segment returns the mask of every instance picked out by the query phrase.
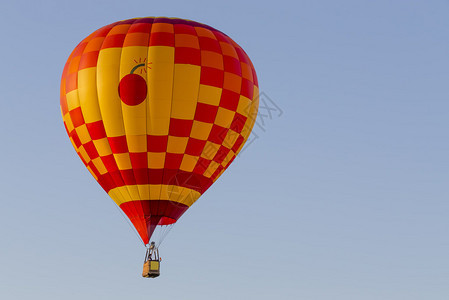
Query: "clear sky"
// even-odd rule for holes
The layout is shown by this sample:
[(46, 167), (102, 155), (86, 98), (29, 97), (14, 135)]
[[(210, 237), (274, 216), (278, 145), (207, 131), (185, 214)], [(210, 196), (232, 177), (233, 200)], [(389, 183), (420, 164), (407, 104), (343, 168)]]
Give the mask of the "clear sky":
[[(408, 0), (276, 1), (114, 1), (17, 1), (2, 2), (0, 16), (1, 34), (0, 111), (1, 162), (0, 259), (0, 299), (208, 299), (407, 300), (448, 300), (449, 294), (449, 2)], [(273, 114), (260, 120), (255, 129), (257, 137), (225, 173), (179, 221), (161, 247), (162, 275), (154, 280), (140, 278), (144, 248), (114, 204), (87, 171), (73, 149), (64, 130), (59, 108), (59, 84), (63, 66), (71, 50), (86, 36), (98, 28), (118, 20), (144, 16), (167, 16), (191, 19), (208, 24), (228, 34), (247, 51), (257, 70), (261, 89)], [(268, 115), (268, 109), (261, 107), (260, 113)]]

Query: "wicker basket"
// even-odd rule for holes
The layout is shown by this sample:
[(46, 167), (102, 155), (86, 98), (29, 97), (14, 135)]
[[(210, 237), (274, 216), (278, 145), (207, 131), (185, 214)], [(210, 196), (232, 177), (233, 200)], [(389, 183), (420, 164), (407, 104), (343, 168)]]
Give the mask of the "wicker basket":
[(154, 278), (159, 276), (160, 274), (160, 262), (156, 260), (148, 260), (144, 263), (143, 267), (143, 271), (142, 276), (148, 278)]

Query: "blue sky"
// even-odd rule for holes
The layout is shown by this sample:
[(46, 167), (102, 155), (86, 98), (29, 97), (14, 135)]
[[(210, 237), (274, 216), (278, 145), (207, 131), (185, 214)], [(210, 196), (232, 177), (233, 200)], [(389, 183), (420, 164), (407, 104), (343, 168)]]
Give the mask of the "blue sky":
[[(419, 299), (446, 300), (449, 296), (449, 88), (449, 1), (443, 1), (165, 1), (11, 1), (3, 4), (0, 21), (2, 30), (2, 58), (0, 115), (2, 208), (0, 212), (0, 298), (7, 299), (126, 299), (145, 297), (160, 299), (259, 299), (360, 300)], [(140, 278), (144, 248), (113, 203), (82, 165), (66, 136), (59, 110), (59, 81), (65, 60), (78, 42), (97, 28), (118, 20), (142, 16), (169, 16), (191, 19), (208, 24), (228, 34), (247, 51), (257, 70), (261, 91), (281, 109), (255, 127), (256, 139), (223, 175), (179, 221), (161, 247), (162, 276), (154, 280)]]

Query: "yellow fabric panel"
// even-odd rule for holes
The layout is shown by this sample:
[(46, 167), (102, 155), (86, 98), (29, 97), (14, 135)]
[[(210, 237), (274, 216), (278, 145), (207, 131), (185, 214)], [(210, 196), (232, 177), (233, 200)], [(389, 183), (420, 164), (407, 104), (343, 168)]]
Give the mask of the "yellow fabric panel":
[(176, 193), (174, 193), (173, 192), (173, 196), (177, 194), (176, 200), (172, 200), (183, 204), (184, 204), (190, 207), (201, 195), (199, 192), (186, 188), (178, 187), (176, 187)]
[[(252, 118), (250, 114), (247, 119), (243, 128), (240, 134), (244, 137), (245, 141), (247, 140), (250, 134), (255, 121), (255, 118)], [(250, 112), (254, 111), (254, 105), (251, 105)]]
[(78, 95), (78, 91), (79, 90), (75, 89), (66, 94), (67, 104), (68, 110), (70, 111), (80, 106)]
[(214, 161), (212, 161), (209, 166), (206, 170), (203, 175), (209, 178), (216, 170), (219, 166), (220, 164)]
[[(198, 192), (191, 189), (179, 186), (169, 185), (162, 185), (162, 192), (163, 190), (167, 191), (168, 197), (169, 195), (169, 200), (185, 204), (189, 206), (192, 204), (190, 204), (184, 203), (185, 198), (190, 194), (197, 199), (202, 195)], [(163, 197), (161, 194), (161, 199), (168, 199)]]
[[(133, 72), (146, 80), (147, 64), (146, 60), (148, 52), (148, 47), (139, 46), (123, 47), (120, 60), (120, 78), (122, 78), (130, 73), (135, 66), (145, 61), (145, 67), (140, 67)], [(139, 135), (146, 134), (146, 128), (147, 116), (146, 105), (147, 105), (146, 100), (138, 105), (130, 106), (122, 102), (122, 111), (125, 130), (127, 135)]]
[(108, 172), (102, 161), (100, 157), (98, 157), (92, 160), (92, 161), (95, 166), (101, 175), (102, 175)]
[[(108, 193), (108, 194), (111, 198), (116, 204), (116, 205), (120, 205), (120, 203), (126, 202), (123, 199), (123, 197), (118, 191), (114, 190), (110, 190)], [(117, 195), (118, 194), (120, 195)]]
[(79, 152), (79, 153), (85, 161), (87, 163), (91, 162), (89, 161), (91, 160), (83, 146), (80, 146), (80, 148), (78, 148), (77, 152)]
[(80, 70), (78, 73), (78, 87), (79, 100), (84, 119), (86, 123), (90, 123), (98, 121), (102, 119), (98, 102), (96, 76), (97, 67), (93, 67)]
[(211, 161), (218, 151), (218, 150), (220, 147), (220, 145), (214, 143), (209, 141), (207, 141), (204, 147), (203, 151), (200, 156), (206, 159), (210, 160)]
[(164, 152), (149, 152), (147, 153), (148, 161), (148, 168), (158, 169), (162, 169), (164, 166), (165, 159), (166, 153)]
[(168, 136), (167, 151), (167, 153), (172, 153), (183, 154), (185, 151), (186, 147), (189, 137), (184, 137)]
[(239, 101), (237, 109), (237, 113), (238, 113), (244, 116), (247, 116), (248, 114), (251, 103), (251, 101), (250, 99), (246, 97), (241, 95), (239, 99)]
[(121, 203), (122, 203), (126, 202), (125, 198), (126, 199), (130, 198), (128, 193), (125, 193), (125, 194), (118, 190), (112, 190), (108, 192), (108, 195), (112, 198), (114, 202), (118, 205)]
[(240, 152), (250, 135), (252, 130), (255, 123), (259, 105), (259, 98), (258, 91), (257, 87), (254, 87), (254, 97), (249, 110), (248, 117), (242, 130), (241, 134), (244, 138), (244, 142), (239, 148), (236, 152), (237, 155)]
[[(137, 185), (127, 185), (127, 190), (132, 199), (141, 200), (142, 200), (141, 196), (138, 189)], [(146, 194), (145, 196), (147, 196)]]
[(93, 142), (97, 151), (100, 156), (106, 156), (112, 154), (112, 152), (107, 138), (103, 138), (98, 140), (93, 140)]
[(197, 163), (199, 157), (186, 154), (184, 154), (183, 157), (180, 167), (180, 170), (188, 172), (192, 172)]
[(132, 169), (129, 153), (115, 153), (113, 154), (119, 170), (127, 170)]
[(70, 133), (72, 130), (73, 132), (74, 126), (69, 113), (67, 113), (63, 116), (63, 120), (67, 127), (68, 132)]
[(147, 138), (146, 134), (142, 135), (128, 135), (126, 136), (128, 147), (129, 152), (146, 152), (147, 150)]
[(159, 200), (160, 198), (162, 187), (162, 185), (155, 185), (150, 184), (150, 192), (149, 199), (152, 199)]
[(255, 85), (254, 84), (253, 91), (253, 100), (258, 99), (259, 99), (259, 88)]
[(229, 128), (233, 120), (235, 113), (235, 112), (219, 106), (216, 117), (214, 122), (215, 124), (225, 128)]
[(100, 50), (97, 65), (97, 75), (98, 97), (98, 101), (106, 132), (108, 137), (113, 137), (125, 135), (121, 105), (121, 101), (118, 94), (120, 61), (121, 48), (109, 48)]
[(203, 122), (194, 120), (193, 123), (190, 135), (190, 137), (202, 140), (207, 140), (208, 137), (210, 132), (213, 125), (213, 124)]
[[(108, 194), (113, 198), (115, 202), (119, 205), (125, 202), (143, 200), (169, 200), (185, 204), (189, 206), (202, 195), (198, 192), (188, 188), (172, 185), (160, 185), (149, 184), (145, 185), (132, 185), (117, 187), (110, 190)], [(150, 198), (145, 198), (141, 199), (138, 195), (129, 196), (127, 192), (128, 189), (146, 191), (150, 190)], [(151, 191), (157, 191), (157, 193), (153, 192)]]
[(221, 88), (201, 84), (199, 90), (198, 102), (218, 106), (221, 98), (222, 90)]
[(256, 120), (259, 106), (259, 90), (257, 86), (254, 86), (253, 92), (254, 96), (253, 95), (253, 100), (249, 109), (248, 118), (249, 120), (250, 118), (252, 122), (249, 127), (252, 129), (253, 126)]
[(173, 186), (161, 185), (160, 194), (158, 199), (164, 199), (171, 200), (170, 198), (172, 194), (171, 192), (173, 188)]
[(167, 135), (169, 131), (171, 105), (174, 68), (174, 48), (165, 46), (153, 46), (148, 48), (148, 61), (150, 64), (151, 69), (149, 69), (147, 74), (148, 92), (148, 98), (147, 96), (148, 105), (147, 134), (152, 135)]
[(127, 187), (125, 186), (120, 186), (122, 187), (118, 187), (111, 189), (108, 193), (108, 194), (114, 201), (117, 205), (119, 205), (126, 202), (132, 201), (132, 199), (128, 192)]
[(198, 95), (201, 67), (187, 64), (176, 64), (174, 70), (174, 78), (173, 91), (172, 106), (171, 117), (179, 119), (190, 120), (194, 118)]
[(147, 104), (145, 100), (143, 102), (137, 105), (132, 106), (122, 103), (122, 109), (124, 125), (125, 131), (127, 135), (137, 135), (146, 134), (146, 122), (147, 124), (146, 108)]
[(91, 138), (89, 132), (88, 132), (86, 124), (82, 124), (82, 125), (76, 128), (75, 130), (82, 144), (86, 144), (87, 142), (91, 141)]
[[(172, 201), (174, 201), (178, 202), (180, 194), (182, 193), (182, 187), (179, 187), (175, 185), (171, 185), (165, 186), (165, 184), (162, 188), (162, 190), (167, 189), (168, 199)], [(160, 197), (163, 199), (162, 197), (162, 196)]]
[(232, 150), (227, 154), (227, 155), (223, 161), (222, 161), (221, 165), (224, 167), (226, 167), (227, 166), (229, 162), (235, 154), (234, 154)]
[(227, 133), (226, 136), (223, 141), (222, 145), (228, 148), (229, 149), (231, 149), (234, 144), (239, 136), (240, 135), (236, 132), (230, 129)]
[(140, 197), (140, 199), (145, 199), (149, 198), (150, 194), (150, 188), (149, 184), (146, 184), (142, 185), (137, 185), (138, 190)]
[(184, 204), (185, 199), (189, 193), (193, 192), (191, 191), (193, 190), (182, 187), (178, 186), (173, 186), (172, 190), (171, 191), (170, 198), (168, 198), (172, 201), (178, 202)]
[(242, 134), (245, 138), (245, 142), (249, 136), (255, 123), (257, 116), (259, 105), (259, 98), (258, 89), (255, 85), (254, 88), (254, 95), (253, 100), (250, 107), (249, 112), (248, 118), (245, 124), (245, 128), (246, 126), (248, 133), (247, 131), (244, 136), (243, 132)]
[(196, 202), (201, 195), (202, 194), (196, 193), (197, 192), (192, 190), (192, 191), (187, 194), (182, 203), (185, 204), (190, 207), (192, 205)]

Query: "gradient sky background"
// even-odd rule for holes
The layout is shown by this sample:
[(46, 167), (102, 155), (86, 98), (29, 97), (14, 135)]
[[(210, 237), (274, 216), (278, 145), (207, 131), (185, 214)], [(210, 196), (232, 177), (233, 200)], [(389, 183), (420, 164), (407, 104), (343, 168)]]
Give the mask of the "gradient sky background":
[[(0, 233), (0, 298), (5, 299), (215, 299), (395, 300), (400, 299), (448, 300), (449, 294), (449, 1), (384, 1), (314, 1), (114, 1), (17, 1), (2, 2), (0, 16), (2, 35), (0, 85), (1, 188)], [(113, 203), (84, 167), (66, 136), (59, 110), (59, 87), (62, 68), (70, 52), (86, 36), (98, 28), (118, 20), (145, 16), (167, 16), (191, 19), (208, 24), (228, 34), (247, 51), (257, 70), (261, 89), (280, 109), (260, 127), (255, 127), (257, 138), (223, 175), (179, 221), (161, 247), (162, 276), (152, 280), (140, 278), (144, 248)]]

